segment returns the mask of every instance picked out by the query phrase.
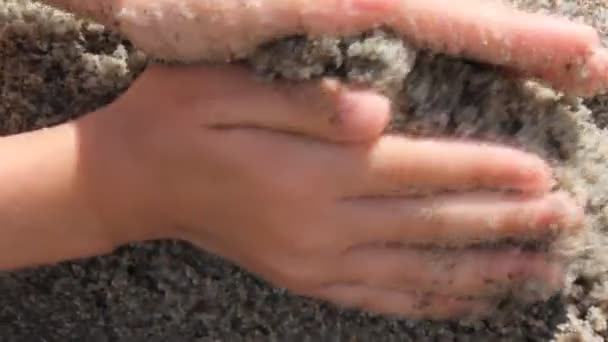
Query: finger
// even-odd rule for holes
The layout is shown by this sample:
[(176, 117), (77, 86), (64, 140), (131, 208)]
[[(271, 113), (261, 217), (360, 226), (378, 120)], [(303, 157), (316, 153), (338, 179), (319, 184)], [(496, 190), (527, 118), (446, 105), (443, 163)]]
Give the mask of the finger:
[(336, 80), (325, 80), (294, 84), (264, 82), (254, 77), (249, 71), (235, 66), (217, 66), (196, 67), (155, 66), (156, 87), (160, 84), (167, 90), (173, 88), (173, 93), (179, 93), (182, 100), (198, 104), (204, 104), (205, 108), (200, 108), (202, 124), (206, 127), (213, 129), (258, 128), (286, 133), (299, 134), (332, 141), (347, 142), (363, 141), (374, 137), (383, 132), (390, 119), (390, 103), (388, 99), (371, 91), (350, 89)]
[(593, 96), (598, 94), (605, 93), (608, 89), (608, 50), (604, 49), (596, 49), (591, 53), (584, 57), (572, 60), (563, 65), (549, 63), (544, 69), (540, 68), (535, 70), (524, 70), (520, 73), (522, 77), (531, 77), (543, 79), (550, 82), (556, 88), (580, 96)]
[(515, 67), (529, 74), (536, 75), (574, 92), (596, 93), (604, 89), (608, 78), (605, 73), (608, 63), (602, 52), (596, 56), (593, 52), (599, 49), (599, 37), (592, 28), (565, 20), (517, 11), (495, 1), (468, 0), (459, 2), (440, 0), (311, 0), (301, 1), (265, 0), (260, 1), (186, 0), (177, 3), (172, 0), (133, 0), (114, 5), (112, 9), (115, 25), (136, 44), (152, 56), (173, 61), (189, 62), (200, 61), (226, 61), (247, 56), (262, 43), (285, 36), (297, 34), (318, 35), (345, 35), (365, 30), (386, 23), (412, 41), (436, 50), (468, 57), (493, 64)]
[(113, 6), (113, 14), (119, 29), (152, 56), (168, 60), (185, 62), (206, 61), (223, 62), (246, 56), (262, 43), (279, 37), (296, 34), (312, 34), (321, 32), (324, 34), (345, 33), (367, 29), (381, 22), (399, 3), (395, 0), (305, 0), (287, 1), (281, 0), (237, 1), (215, 0), (184, 0), (177, 2), (173, 0), (129, 0)]
[(407, 198), (403, 199), (387, 198), (359, 199), (344, 202), (340, 216), (344, 220), (341, 224), (349, 235), (351, 246), (380, 242), (460, 247), (483, 242), (494, 242), (506, 239), (513, 239), (517, 241), (542, 240), (553, 238), (559, 234), (571, 234), (581, 227), (583, 218), (582, 211), (569, 197), (562, 193), (554, 193), (538, 197), (525, 197), (492, 193), (438, 195), (422, 198)]
[(429, 319), (438, 320), (480, 317), (488, 314), (492, 308), (490, 303), (480, 300), (464, 298), (459, 298), (436, 294), (419, 294), (411, 292), (403, 292), (369, 287), (362, 285), (343, 284), (329, 286), (319, 291), (317, 297), (348, 308), (354, 308), (380, 314), (402, 317), (408, 319)]
[[(206, 104), (206, 122), (209, 127), (218, 128), (233, 128), (252, 127), (306, 135), (337, 141), (362, 141), (379, 135), (388, 124), (390, 117), (390, 103), (387, 98), (371, 91), (350, 89), (338, 81), (326, 79), (301, 83), (265, 82), (259, 80), (243, 69), (217, 67), (206, 72), (208, 80), (217, 85), (212, 91), (212, 101)], [(227, 97), (234, 100), (226, 101)]]
[(283, 28), (267, 36), (275, 38), (280, 35), (304, 33), (311, 35), (346, 35), (368, 29), (381, 24), (387, 24), (405, 37), (419, 46), (454, 55), (468, 57), (483, 62), (515, 68), (529, 75), (542, 78), (558, 88), (580, 95), (591, 95), (605, 90), (608, 85), (608, 61), (605, 50), (601, 49), (599, 35), (593, 28), (561, 18), (519, 11), (499, 1), (475, 0), (455, 1), (435, 0), (411, 0), (407, 1), (387, 0), (325, 0), (321, 1), (294, 1), (279, 7), (276, 1), (267, 1), (266, 13), (274, 13), (273, 18)]
[(450, 1), (438, 0), (426, 1), (412, 0), (401, 2), (401, 7), (391, 22), (401, 34), (421, 46), (425, 46), (437, 51), (470, 58), (489, 63), (517, 69), (526, 74), (542, 78), (552, 83), (556, 87), (582, 95), (588, 95), (603, 91), (608, 83), (608, 61), (600, 45), (599, 35), (593, 28), (560, 18), (518, 11), (500, 2), (482, 0)]
[[(273, 165), (273, 179), (282, 179), (286, 183), (301, 184), (305, 179), (308, 184), (317, 184), (315, 191), (322, 191), (346, 201), (353, 199), (443, 192), (450, 189), (464, 191), (481, 188), (501, 190), (513, 190), (525, 194), (540, 194), (548, 191), (553, 186), (550, 169), (537, 157), (507, 148), (460, 142), (443, 142), (435, 140), (420, 140), (397, 136), (384, 135), (371, 143), (347, 145), (328, 144), (318, 140), (305, 139), (297, 136), (280, 134), (272, 131), (231, 130), (230, 132), (218, 131), (222, 136), (221, 143), (213, 148), (219, 152), (242, 156), (244, 164)], [(246, 146), (247, 153), (242, 152)]]
[(546, 254), (523, 252), (517, 250), (503, 251), (469, 250), (440, 250), (414, 249), (405, 247), (395, 248), (369, 247), (352, 249), (344, 258), (338, 276), (346, 280), (371, 287), (405, 291), (413, 291), (420, 289), (455, 296), (469, 296), (493, 298), (512, 293), (519, 299), (526, 301), (545, 300), (554, 294), (563, 286), (563, 269), (557, 262), (549, 261)]
[(548, 191), (552, 186), (552, 177), (550, 167), (538, 157), (511, 148), (478, 143), (428, 139), (415, 139), (398, 136), (384, 136), (369, 148), (351, 149), (343, 157), (332, 162), (331, 168), (342, 174), (336, 174), (335, 178), (348, 185), (343, 186), (349, 190), (343, 197), (351, 197), (392, 194), (413, 187), (417, 190), (426, 191), (446, 190), (451, 189), (456, 190), (480, 188), (515, 190), (530, 193)]

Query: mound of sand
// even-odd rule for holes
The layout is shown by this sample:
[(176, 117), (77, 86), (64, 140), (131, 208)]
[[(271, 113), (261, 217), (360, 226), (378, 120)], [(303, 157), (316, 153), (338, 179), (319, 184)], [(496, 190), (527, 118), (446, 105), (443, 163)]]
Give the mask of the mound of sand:
[[(456, 322), (442, 323), (401, 321), (342, 310), (299, 298), (269, 287), (232, 266), (180, 243), (168, 242), (128, 246), (110, 256), (0, 276), (0, 335), (9, 340), (126, 340), (230, 340), (443, 340), (524, 341), (569, 340), (602, 341), (608, 336), (608, 230), (608, 132), (602, 128), (608, 121), (606, 96), (585, 100), (565, 97), (539, 84), (505, 79), (487, 66), (421, 51), (380, 30), (350, 39), (327, 38), (311, 41), (294, 36), (262, 47), (246, 61), (263, 76), (304, 80), (329, 74), (352, 80), (369, 82), (395, 99), (395, 115), (391, 130), (420, 135), (453, 135), (505, 142), (539, 154), (554, 164), (561, 186), (586, 204), (587, 219), (585, 235), (569, 253), (576, 256), (569, 272), (568, 284), (562, 296), (482, 322)], [(2, 75), (0, 110), (0, 131), (7, 135), (58, 123), (106, 104), (122, 93), (147, 63), (145, 57), (117, 35), (99, 26), (24, 0), (5, 0), (0, 10), (0, 71)], [(559, 12), (594, 25), (605, 35), (608, 16), (600, 1), (577, 1), (521, 0), (515, 4), (533, 10)]]

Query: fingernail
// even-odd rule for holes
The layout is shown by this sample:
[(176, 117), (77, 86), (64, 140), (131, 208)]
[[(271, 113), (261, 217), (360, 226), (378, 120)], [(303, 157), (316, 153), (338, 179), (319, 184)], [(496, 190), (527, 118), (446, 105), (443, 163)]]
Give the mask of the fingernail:
[(605, 93), (608, 88), (608, 50), (602, 47), (595, 50), (593, 54), (590, 58), (588, 62), (590, 71), (595, 82), (590, 82), (594, 84), (594, 88), (588, 94), (593, 95), (601, 94)]
[(560, 192), (553, 195), (552, 196), (550, 203), (547, 207), (547, 215), (552, 216), (548, 224), (557, 224), (563, 230), (573, 230), (582, 226), (584, 222), (584, 209), (576, 203), (568, 194)]
[(564, 284), (564, 273), (563, 268), (559, 263), (553, 262), (548, 262), (545, 255), (538, 255), (531, 256), (526, 260), (522, 260), (523, 263), (518, 266), (519, 279), (516, 282), (517, 290), (515, 295), (516, 299), (525, 302), (543, 300), (547, 300), (557, 292)]
[(544, 228), (552, 225), (558, 223), (559, 215), (562, 210), (560, 202), (553, 199), (549, 201), (549, 203), (545, 200), (538, 211), (536, 219), (534, 222), (535, 228), (540, 227)]
[(531, 301), (544, 301), (548, 300), (561, 290), (565, 284), (562, 269), (557, 267), (556, 265), (549, 265), (544, 271), (544, 273), (540, 274), (525, 281), (522, 285), (522, 298)]
[(553, 171), (549, 165), (544, 161), (535, 157), (531, 157), (529, 161), (522, 167), (519, 176), (520, 181), (523, 181), (525, 187), (524, 192), (540, 193), (548, 191), (556, 185), (556, 181), (553, 176)]
[(391, 104), (389, 99), (385, 97), (368, 90), (350, 90), (344, 89), (339, 95), (337, 103), (337, 121), (342, 125), (342, 129), (355, 135), (363, 135), (367, 137), (380, 134), (386, 129), (390, 120), (391, 110)]
[(565, 195), (560, 199), (556, 199), (557, 202), (559, 202), (559, 214), (561, 218), (561, 222), (566, 230), (576, 230), (584, 226), (584, 218), (585, 214), (584, 209), (573, 201), (565, 197)]

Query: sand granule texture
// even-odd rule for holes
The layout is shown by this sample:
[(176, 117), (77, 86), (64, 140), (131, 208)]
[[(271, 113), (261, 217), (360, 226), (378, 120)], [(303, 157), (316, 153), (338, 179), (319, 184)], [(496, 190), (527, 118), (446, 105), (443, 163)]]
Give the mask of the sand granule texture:
[[(305, 80), (327, 74), (372, 84), (395, 99), (395, 115), (391, 129), (417, 135), (455, 135), (503, 142), (540, 154), (554, 164), (561, 186), (585, 203), (588, 216), (586, 233), (575, 250), (576, 262), (571, 266), (568, 284), (562, 296), (482, 322), (457, 322), (441, 323), (394, 320), (336, 308), (291, 296), (282, 290), (274, 289), (227, 263), (181, 243), (165, 242), (128, 246), (109, 256), (10, 274), (0, 274), (0, 340), (15, 341), (35, 340), (58, 341), (84, 340), (101, 341), (264, 341), (272, 340), (349, 341), (548, 341), (604, 341), (608, 335), (608, 258), (606, 252), (608, 244), (608, 133), (603, 128), (608, 122), (608, 100), (601, 96), (585, 100), (566, 97), (534, 82), (519, 82), (505, 79), (491, 67), (420, 51), (387, 33), (378, 31), (349, 39), (326, 38), (312, 41), (294, 37), (262, 47), (247, 62), (262, 76)], [(56, 124), (109, 103), (129, 86), (146, 64), (146, 58), (121, 37), (100, 26), (25, 0), (3, 0), (0, 9), (0, 67), (1, 77), (0, 128), (2, 134), (16, 133)], [(606, 38), (607, 13), (601, 1), (528, 1), (516, 1), (519, 6), (534, 10), (558, 12), (596, 26)]]

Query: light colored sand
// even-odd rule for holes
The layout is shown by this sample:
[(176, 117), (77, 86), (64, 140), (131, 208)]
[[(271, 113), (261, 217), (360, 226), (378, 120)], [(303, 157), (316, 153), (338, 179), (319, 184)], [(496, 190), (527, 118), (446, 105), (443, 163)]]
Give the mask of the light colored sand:
[[(0, 275), (0, 322), (0, 336), (13, 336), (12, 340), (22, 340), (31, 334), (54, 341), (102, 335), (112, 340), (132, 340), (151, 334), (165, 340), (193, 340), (196, 335), (236, 341), (276, 337), (291, 340), (300, 338), (349, 340), (355, 336), (363, 340), (472, 340), (543, 341), (555, 338), (565, 341), (603, 341), (608, 335), (608, 259), (605, 249), (608, 245), (608, 132), (597, 127), (608, 102), (602, 96), (584, 101), (561, 98), (558, 94), (532, 83), (523, 84), (506, 81), (486, 67), (421, 53), (412, 66), (412, 50), (399, 40), (378, 36), (350, 41), (343, 48), (333, 38), (313, 43), (299, 40), (287, 40), (250, 58), (264, 75), (275, 72), (290, 78), (307, 78), (329, 73), (356, 80), (368, 80), (398, 99), (393, 129), (420, 134), (454, 134), (503, 141), (543, 155), (554, 163), (563, 187), (587, 203), (587, 238), (578, 242), (577, 249), (568, 252), (577, 255), (564, 296), (487, 322), (465, 323), (441, 323), (396, 321), (334, 310), (318, 303), (301, 300), (262, 285), (254, 279), (209, 256), (201, 255), (183, 245), (166, 243), (138, 245), (88, 263), (78, 263), (8, 275)], [(3, 134), (20, 132), (59, 122), (102, 105), (121, 94), (145, 64), (143, 57), (118, 36), (98, 27), (23, 0), (4, 0), (0, 10), (0, 70), (3, 79), (0, 96), (0, 130)], [(529, 8), (562, 12), (595, 25), (606, 33), (606, 8), (598, 7), (603, 1), (558, 1), (529, 0), (517, 2)]]

